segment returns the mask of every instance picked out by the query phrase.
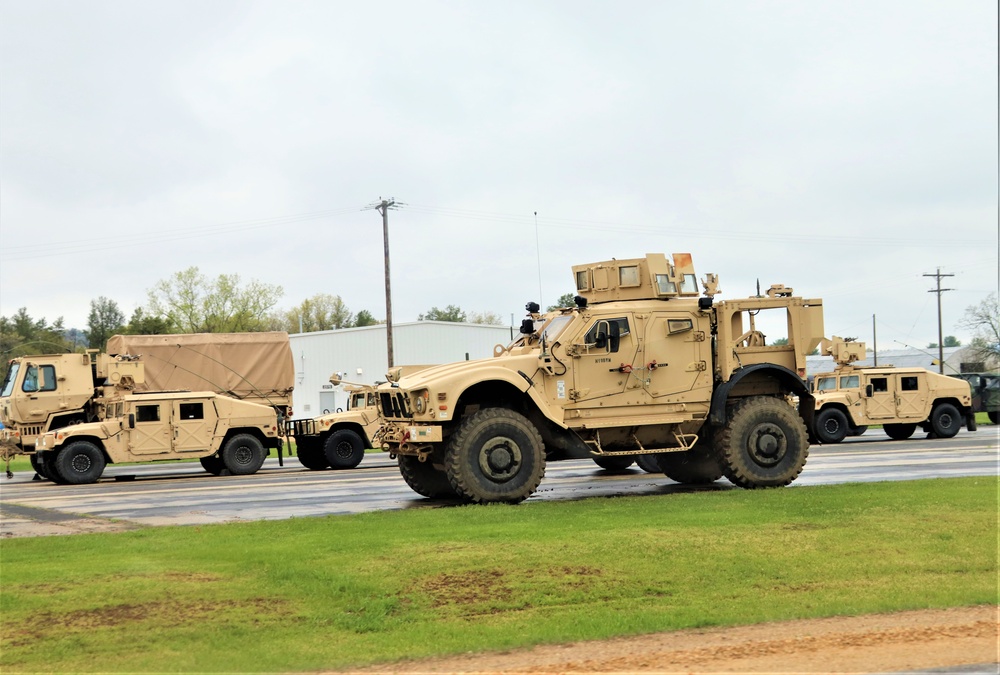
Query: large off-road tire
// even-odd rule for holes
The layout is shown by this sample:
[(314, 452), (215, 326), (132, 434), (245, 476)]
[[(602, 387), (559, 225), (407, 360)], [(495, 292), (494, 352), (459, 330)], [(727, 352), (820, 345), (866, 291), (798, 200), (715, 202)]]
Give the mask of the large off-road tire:
[(601, 468), (612, 472), (620, 472), (629, 468), (635, 462), (635, 456), (609, 456), (607, 457), (592, 457), (593, 461)]
[(659, 454), (641, 454), (635, 456), (635, 463), (639, 468), (648, 473), (663, 473), (659, 463)]
[(486, 408), (464, 419), (449, 441), (445, 453), (445, 469), (450, 482), (459, 496), (475, 503), (517, 503), (529, 497), (537, 488), (544, 475), (545, 465), (544, 444), (536, 428), (522, 415), (506, 408)]
[(931, 429), (936, 436), (942, 438), (950, 438), (955, 436), (963, 424), (963, 418), (957, 408), (953, 405), (949, 403), (941, 403), (935, 406), (931, 414), (930, 421)]
[(1000, 412), (996, 411), (987, 411), (988, 419), (994, 424), (1000, 424)]
[(755, 396), (740, 401), (732, 411), (727, 422), (715, 436), (716, 453), (725, 476), (735, 485), (745, 488), (775, 487), (788, 485), (801, 473), (808, 456), (808, 433), (804, 423), (795, 410), (783, 400), (767, 396)]
[(38, 453), (29, 454), (29, 460), (34, 471), (41, 477), (47, 479), (49, 478), (49, 470), (45, 463), (39, 457)]
[(724, 473), (717, 455), (709, 449), (703, 448), (680, 452), (663, 453), (657, 456), (661, 470), (670, 479), (682, 484), (697, 485), (711, 483), (721, 478)]
[(330, 464), (326, 457), (325, 453), (319, 442), (320, 439), (316, 437), (308, 437), (310, 438), (296, 439), (296, 454), (299, 461), (303, 466), (311, 470), (321, 470), (329, 468)]
[(249, 434), (238, 434), (227, 440), (220, 454), (225, 468), (233, 475), (248, 475), (256, 473), (262, 466), (268, 454), (259, 439)]
[(401, 475), (412, 490), (425, 497), (432, 498), (446, 498), (458, 496), (443, 468), (439, 469), (434, 466), (430, 460), (422, 462), (416, 456), (398, 455), (398, 464)]
[(220, 476), (227, 468), (218, 454), (214, 454), (200, 458), (200, 463), (207, 472), (213, 475)]
[(861, 425), (859, 426), (851, 426), (848, 431), (848, 435), (852, 437), (862, 436), (868, 429), (868, 425)]
[(106, 465), (106, 461), (102, 451), (92, 443), (85, 441), (75, 441), (59, 451), (54, 460), (51, 468), (66, 484), (83, 484), (96, 482), (100, 477)]
[(845, 414), (840, 409), (827, 407), (822, 410), (816, 415), (815, 422), (815, 434), (819, 442), (831, 444), (840, 443), (848, 435), (849, 429), (849, 422)]
[(916, 424), (883, 424), (883, 429), (888, 436), (894, 440), (905, 440), (910, 438), (916, 430)]
[(329, 435), (324, 445), (324, 454), (327, 461), (333, 469), (352, 469), (358, 466), (364, 457), (365, 451), (364, 442), (356, 432), (348, 429), (340, 429)]

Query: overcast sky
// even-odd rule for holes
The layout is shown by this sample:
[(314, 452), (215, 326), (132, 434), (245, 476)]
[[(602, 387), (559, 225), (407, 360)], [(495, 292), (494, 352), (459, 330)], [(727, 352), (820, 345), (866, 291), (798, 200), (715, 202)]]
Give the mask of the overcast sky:
[(385, 318), (381, 217), (365, 207), (383, 196), (406, 204), (389, 215), (394, 321), (411, 321), (433, 306), (495, 312), (519, 323), (529, 299), (548, 304), (573, 289), (572, 264), (677, 251), (693, 253), (697, 273), (718, 272), (724, 297), (742, 297), (778, 282), (825, 303), (826, 333), (871, 340), (872, 314), (877, 314), (879, 349), (938, 340), (933, 272), (945, 272), (944, 331), (968, 339), (955, 322), (998, 285), (997, 3), (991, 0), (819, 2), (686, 1), (457, 2), (0, 0), (0, 314), (8, 316), (23, 306), (34, 316), (85, 329), (90, 300), (107, 295), (129, 316), (156, 282), (190, 266), (283, 286), (286, 309), (317, 293), (339, 294), (350, 308)]

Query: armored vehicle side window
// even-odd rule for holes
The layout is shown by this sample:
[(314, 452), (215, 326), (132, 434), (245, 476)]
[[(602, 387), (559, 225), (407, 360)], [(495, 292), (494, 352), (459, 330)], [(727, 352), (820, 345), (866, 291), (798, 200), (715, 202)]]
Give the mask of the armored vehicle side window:
[(624, 266), (619, 268), (619, 287), (634, 287), (639, 285), (639, 271), (637, 266)]
[(370, 391), (367, 395), (367, 403), (368, 407), (376, 407), (376, 395)]
[(905, 376), (901, 378), (901, 391), (918, 391), (918, 376)]
[(667, 324), (668, 334), (672, 335), (685, 332), (693, 329), (693, 321), (690, 319), (668, 319)]
[(114, 417), (122, 417), (123, 413), (123, 404), (122, 402), (118, 402), (115, 406), (115, 410)]
[(859, 375), (852, 375), (850, 376), (842, 376), (840, 379), (840, 389), (850, 389), (859, 387)]
[(159, 409), (159, 405), (137, 405), (135, 413), (137, 422), (154, 422), (160, 420)]
[(22, 388), (23, 392), (52, 391), (56, 390), (55, 370), (53, 365), (44, 365), (40, 368), (31, 364), (26, 370)]
[(870, 382), (872, 386), (874, 392), (888, 392), (887, 378), (879, 378), (872, 378)]
[(0, 396), (7, 397), (11, 395), (12, 393), (16, 378), (20, 368), (20, 363), (12, 363), (9, 369), (0, 392)]
[(203, 402), (198, 402), (196, 403), (183, 403), (179, 404), (179, 415), (182, 420), (204, 419)]
[(583, 270), (576, 273), (576, 284), (577, 290), (582, 291), (589, 290), (589, 278), (588, 271)]
[(817, 380), (816, 391), (827, 391), (836, 390), (837, 387), (836, 378), (832, 377), (825, 377)]
[(350, 408), (354, 409), (366, 406), (365, 405), (365, 395), (362, 393), (352, 395), (350, 403)]

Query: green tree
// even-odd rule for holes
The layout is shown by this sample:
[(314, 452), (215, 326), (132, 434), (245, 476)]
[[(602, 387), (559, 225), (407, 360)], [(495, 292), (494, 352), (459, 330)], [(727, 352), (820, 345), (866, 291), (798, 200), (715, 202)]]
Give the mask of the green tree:
[(0, 316), (0, 369), (0, 379), (6, 376), (11, 358), (28, 354), (73, 352), (75, 345), (67, 339), (62, 316), (50, 325), (45, 318), (33, 319), (28, 313), (26, 307), (22, 307), (14, 314), (9, 317)]
[(122, 330), (122, 334), (142, 335), (163, 334), (168, 334), (172, 331), (170, 321), (160, 316), (147, 316), (143, 311), (141, 307), (137, 307), (134, 311), (128, 323)]
[(354, 317), (340, 296), (328, 294), (318, 294), (305, 300), (299, 305), (286, 312), (284, 319), (285, 330), (290, 333), (323, 331), (350, 327), (354, 325), (353, 321)]
[(377, 325), (379, 322), (371, 313), (366, 310), (361, 310), (355, 315), (354, 326), (357, 327), (362, 327), (366, 326)]
[(552, 311), (563, 308), (575, 306), (575, 301), (574, 299), (576, 294), (571, 292), (561, 295), (557, 300), (555, 304), (549, 306), (546, 311)]
[(503, 318), (495, 312), (486, 311), (484, 312), (473, 312), (468, 315), (468, 322), (473, 324), (496, 325), (505, 325)]
[(277, 303), (283, 293), (281, 286), (262, 283), (254, 280), (242, 285), (239, 275), (222, 274), (212, 281), (200, 273), (198, 267), (191, 267), (161, 281), (148, 291), (148, 312), (154, 316), (164, 316), (174, 331), (184, 333), (250, 332), (271, 329), (273, 325), (273, 318), (270, 311)]
[(124, 330), (125, 317), (115, 301), (101, 295), (99, 298), (90, 302), (90, 312), (88, 318), (88, 327), (85, 333), (89, 348), (103, 349), (109, 337)]
[[(944, 341), (943, 346), (947, 348), (948, 347), (957, 347), (961, 346), (961, 341), (954, 336), (950, 335), (944, 337)], [(939, 343), (933, 342), (928, 344), (928, 348), (937, 348)]]
[(467, 314), (457, 306), (453, 305), (448, 305), (445, 309), (441, 310), (436, 307), (432, 307), (426, 314), (421, 314), (417, 317), (419, 321), (436, 321), (463, 322), (467, 322)]
[(788, 338), (777, 338), (771, 342), (771, 346), (783, 346), (788, 345)]
[(979, 303), (966, 308), (964, 316), (959, 325), (973, 331), (973, 337), (969, 346), (977, 356), (985, 362), (996, 359), (1000, 359), (1000, 302), (996, 293), (991, 293)]

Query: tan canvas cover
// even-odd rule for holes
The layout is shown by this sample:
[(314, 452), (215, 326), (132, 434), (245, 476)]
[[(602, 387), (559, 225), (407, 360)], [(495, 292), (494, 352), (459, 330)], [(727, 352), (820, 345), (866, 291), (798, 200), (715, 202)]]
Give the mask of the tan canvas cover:
[(275, 399), (280, 397), (284, 401), (272, 400), (271, 404), (289, 403), (294, 381), (294, 365), (287, 332), (265, 332), (259, 333), (177, 334), (169, 335), (115, 335), (107, 341), (107, 353), (114, 355), (125, 354), (140, 355), (145, 367), (145, 384), (137, 388), (141, 391), (166, 391), (170, 390), (213, 391), (244, 399)]

